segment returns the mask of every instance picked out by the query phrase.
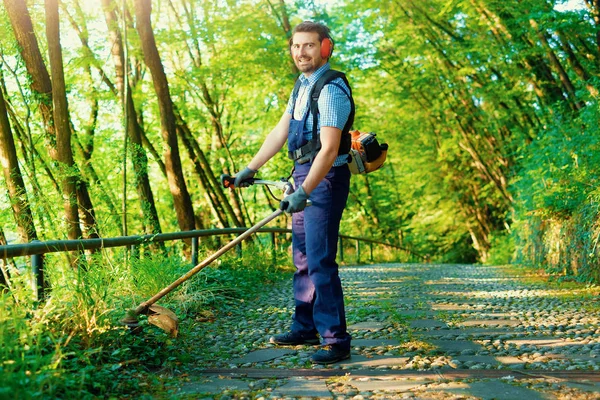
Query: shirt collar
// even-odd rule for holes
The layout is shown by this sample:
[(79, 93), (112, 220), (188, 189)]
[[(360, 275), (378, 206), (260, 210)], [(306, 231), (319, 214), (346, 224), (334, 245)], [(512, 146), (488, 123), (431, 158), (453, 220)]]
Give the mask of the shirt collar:
[(302, 86), (303, 85), (308, 83), (308, 85), (313, 85), (327, 70), (331, 69), (329, 62), (326, 62), (326, 63), (309, 76), (308, 78), (303, 75), (305, 74), (301, 74), (299, 78), (301, 82)]

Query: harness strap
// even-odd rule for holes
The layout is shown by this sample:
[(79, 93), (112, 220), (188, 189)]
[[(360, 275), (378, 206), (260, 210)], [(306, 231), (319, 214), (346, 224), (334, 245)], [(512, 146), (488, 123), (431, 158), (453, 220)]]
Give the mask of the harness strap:
[[(347, 121), (342, 131), (342, 135), (338, 155), (346, 154), (350, 151), (351, 145), (351, 137), (349, 133), (354, 121), (355, 111), (355, 105), (353, 100), (351, 87), (344, 73), (334, 70), (327, 70), (318, 80), (313, 87), (310, 93), (310, 111), (313, 117), (312, 136), (311, 140), (307, 144), (296, 150), (288, 153), (289, 158), (295, 161), (300, 160), (300, 164), (310, 161), (312, 162), (317, 153), (320, 149), (321, 145), (318, 128), (318, 116), (319, 112), (318, 105), (318, 100), (321, 92), (324, 86), (331, 83), (339, 87), (348, 96), (351, 106), (351, 111)], [(336, 83), (331, 82), (340, 77), (348, 87), (349, 93), (346, 93), (346, 90)], [(300, 86), (300, 80), (297, 80), (292, 94), (295, 101), (298, 94)], [(304, 159), (310, 153), (310, 158)]]
[(308, 143), (293, 151), (288, 151), (288, 157), (293, 160), (298, 162), (299, 164), (303, 164), (311, 160), (310, 156), (313, 150), (313, 146), (312, 141)]

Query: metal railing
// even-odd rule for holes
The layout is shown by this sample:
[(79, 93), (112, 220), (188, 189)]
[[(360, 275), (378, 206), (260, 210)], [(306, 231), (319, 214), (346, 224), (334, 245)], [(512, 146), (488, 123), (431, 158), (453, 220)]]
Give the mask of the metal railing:
[[(177, 240), (191, 239), (191, 263), (195, 266), (198, 262), (199, 238), (223, 235), (240, 234), (244, 232), (249, 228), (227, 228), (221, 229), (196, 230), (157, 234), (73, 240), (34, 241), (26, 244), (12, 244), (0, 246), (0, 259), (31, 256), (31, 266), (33, 274), (33, 284), (36, 290), (38, 299), (44, 298), (47, 287), (44, 277), (44, 255), (48, 253), (75, 251), (95, 250), (118, 247), (130, 247), (134, 249), (140, 246)], [(405, 247), (368, 238), (350, 236), (339, 234), (338, 255), (340, 262), (344, 262), (344, 241), (350, 240), (355, 241), (356, 262), (360, 264), (361, 252), (360, 242), (369, 243), (370, 254), (369, 259), (373, 262), (373, 245), (380, 245), (403, 251), (423, 261), (428, 262), (428, 258)], [(257, 233), (270, 233), (274, 258), (277, 245), (276, 237), (277, 233), (291, 234), (291, 229), (279, 228), (260, 228)]]

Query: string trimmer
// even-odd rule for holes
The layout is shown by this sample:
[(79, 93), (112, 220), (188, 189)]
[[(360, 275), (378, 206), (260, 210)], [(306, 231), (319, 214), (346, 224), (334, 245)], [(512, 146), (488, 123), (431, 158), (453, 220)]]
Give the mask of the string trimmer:
[[(157, 326), (173, 336), (177, 336), (178, 330), (178, 320), (176, 314), (164, 307), (157, 305), (156, 302), (182, 284), (232, 248), (237, 245), (271, 221), (282, 213), (281, 207), (265, 218), (251, 227), (213, 254), (195, 266), (185, 274), (147, 300), (141, 303), (134, 309), (128, 310), (126, 317), (121, 320), (121, 323), (125, 325), (135, 332), (140, 330), (139, 317), (142, 313), (148, 315), (148, 322)], [(284, 191), (284, 196), (293, 193), (293, 187), (290, 182), (284, 179), (280, 181), (271, 181), (255, 179), (250, 179), (242, 182), (249, 185), (260, 184), (276, 187)], [(225, 174), (221, 176), (221, 182), (224, 187), (233, 189), (235, 177)]]

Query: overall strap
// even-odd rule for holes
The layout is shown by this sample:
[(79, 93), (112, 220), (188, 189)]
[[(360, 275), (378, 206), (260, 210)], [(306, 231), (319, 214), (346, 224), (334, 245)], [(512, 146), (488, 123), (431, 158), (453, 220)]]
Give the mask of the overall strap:
[(292, 94), (292, 115), (294, 115), (295, 107), (296, 100), (299, 92), (300, 87), (302, 83), (300, 79), (297, 79), (294, 86)]

